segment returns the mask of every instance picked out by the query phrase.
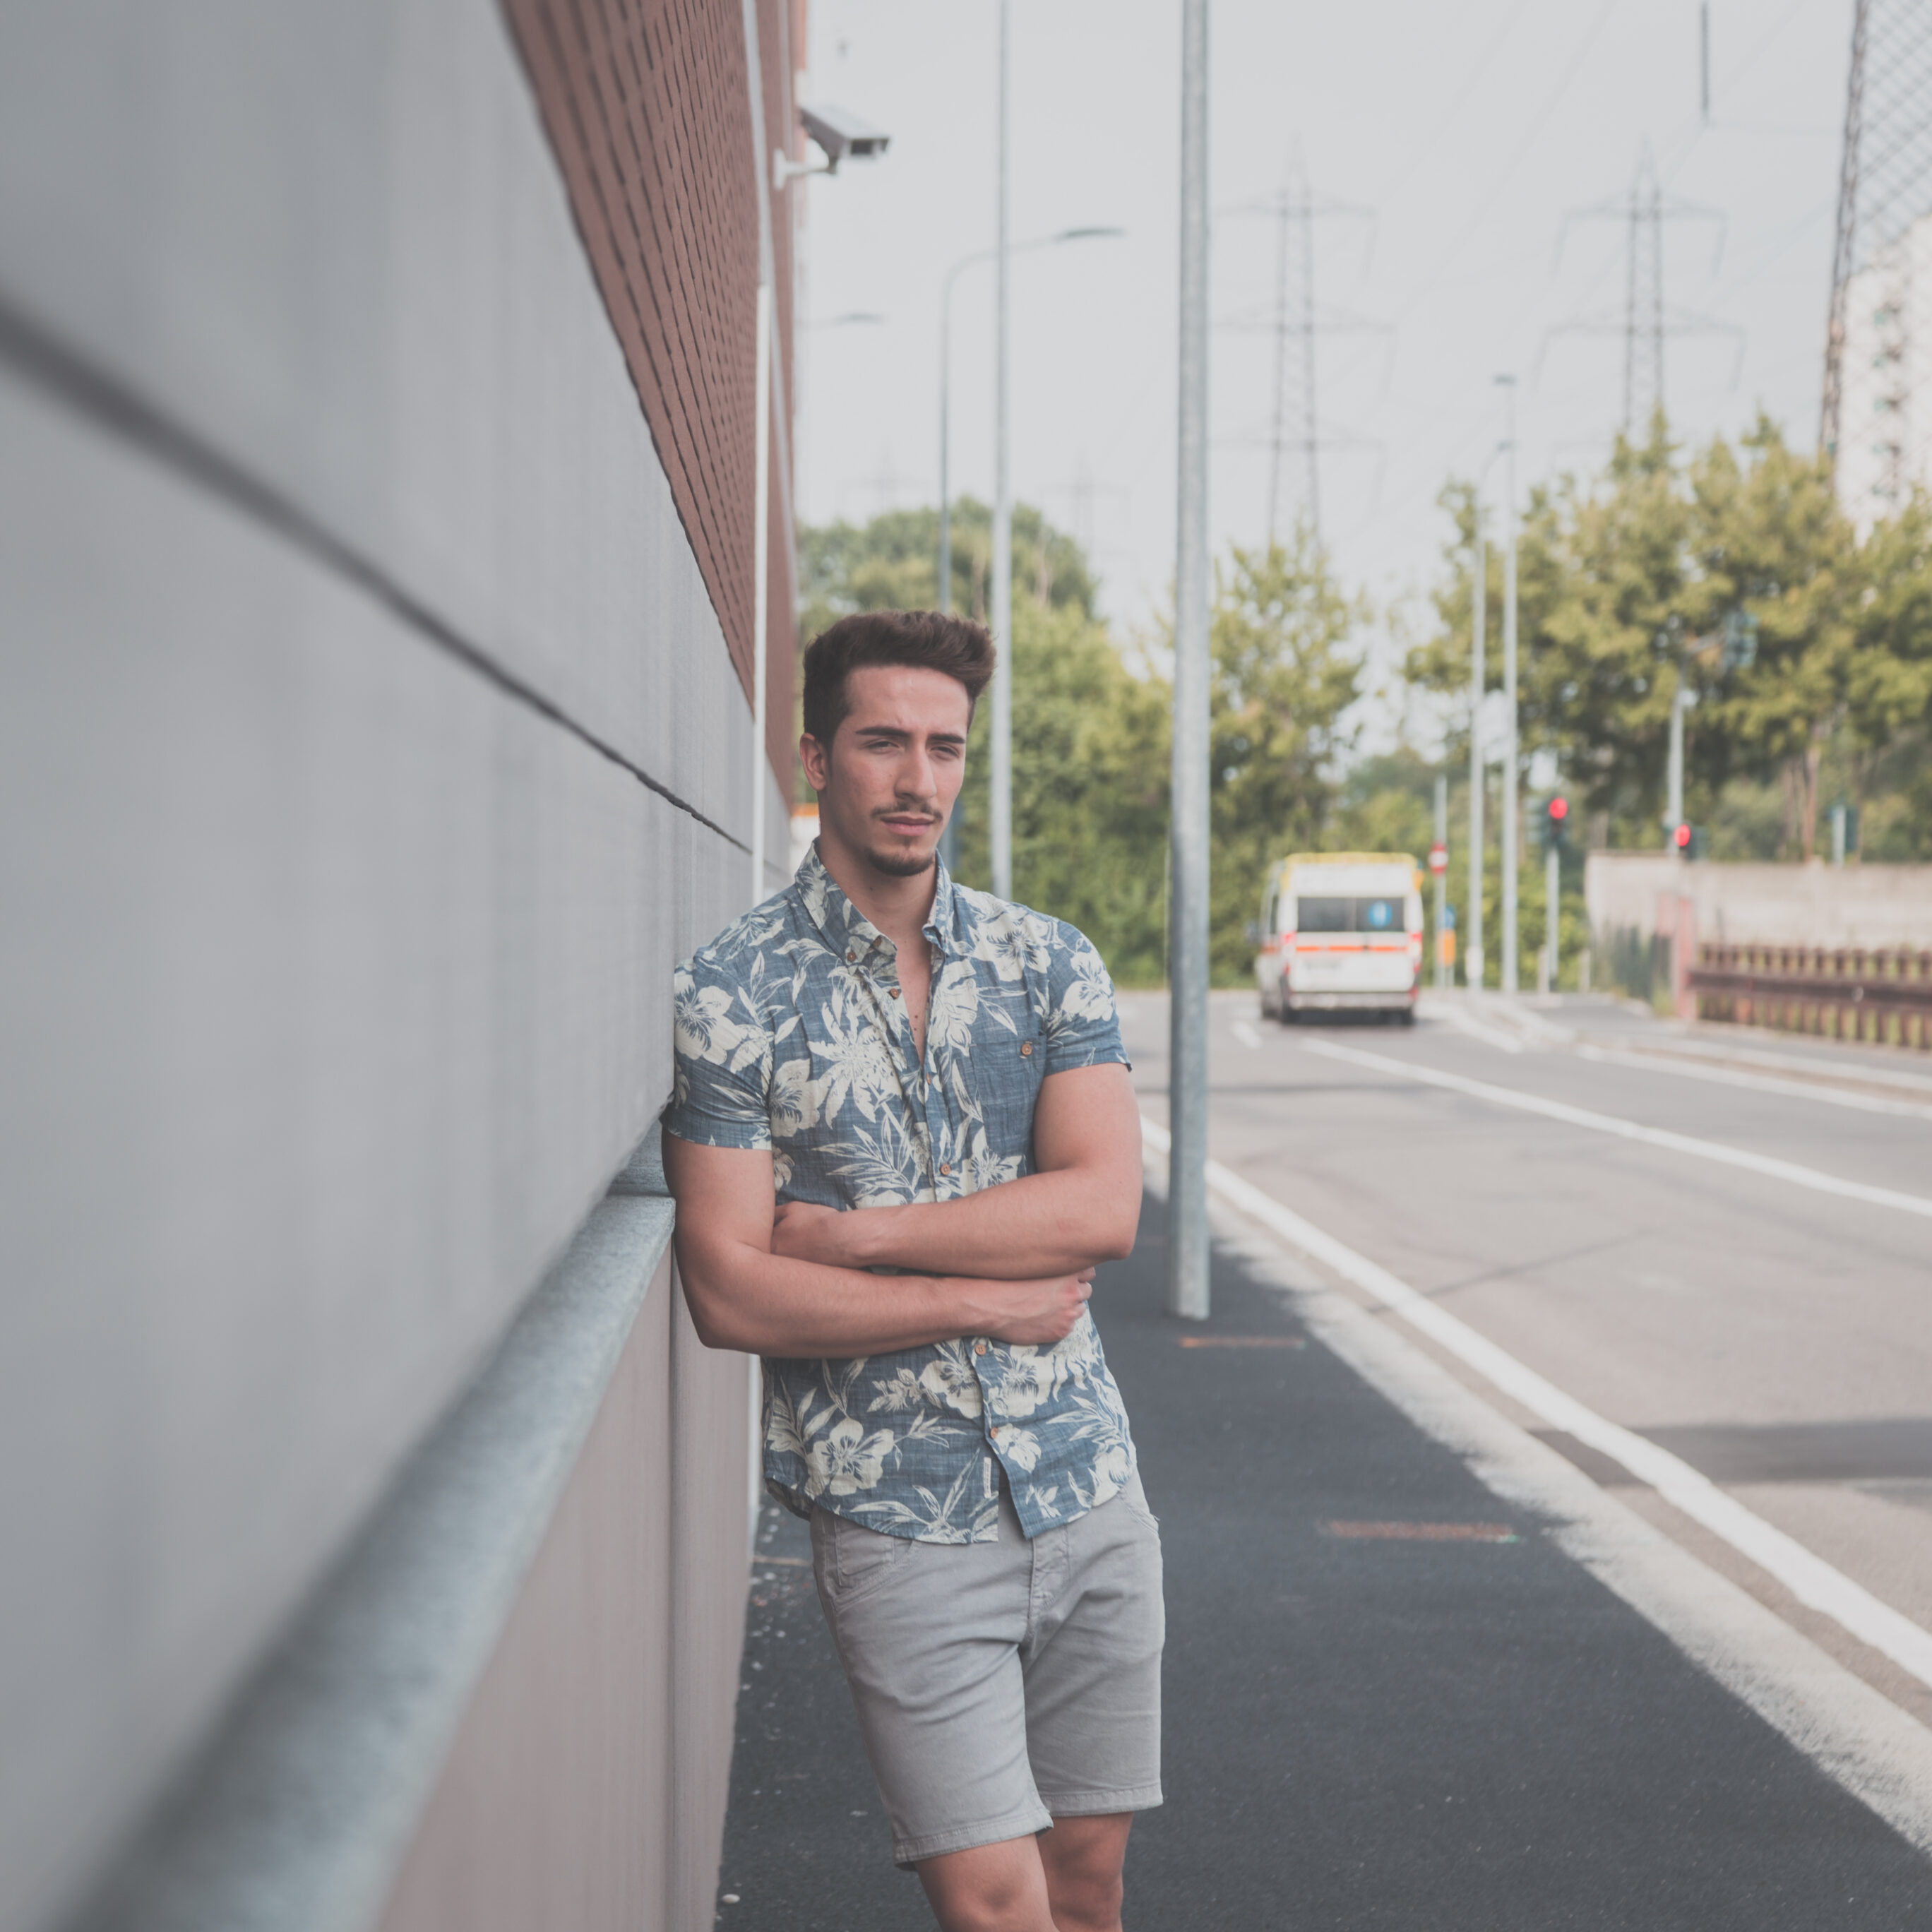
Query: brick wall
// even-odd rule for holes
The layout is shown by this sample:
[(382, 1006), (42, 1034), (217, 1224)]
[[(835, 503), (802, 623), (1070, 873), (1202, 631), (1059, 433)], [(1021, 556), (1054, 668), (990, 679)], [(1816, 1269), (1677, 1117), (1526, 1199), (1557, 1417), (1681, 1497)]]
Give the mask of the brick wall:
[[(505, 0), (596, 276), (742, 684), (749, 693), (752, 658), (754, 303), (758, 264), (758, 191), (742, 12), (727, 0)], [(790, 442), (774, 435), (771, 622), (767, 638), (773, 764), (788, 796), (794, 591), (786, 488), (776, 473)], [(801, 22), (784, 0), (761, 0), (758, 9), (766, 146), (792, 145), (792, 32)], [(792, 257), (788, 195), (775, 200), (776, 322), (790, 403)]]

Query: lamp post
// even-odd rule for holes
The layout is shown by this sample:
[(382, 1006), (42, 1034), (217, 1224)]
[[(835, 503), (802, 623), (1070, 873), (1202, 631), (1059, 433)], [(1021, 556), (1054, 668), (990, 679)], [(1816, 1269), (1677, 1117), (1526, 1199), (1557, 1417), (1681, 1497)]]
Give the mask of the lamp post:
[(1204, 1320), (1210, 1314), (1210, 1240), (1206, 1196), (1210, 754), (1209, 608), (1207, 499), (1208, 429), (1208, 0), (1183, 0), (1176, 593), (1171, 798), (1169, 1172), (1167, 1312), (1186, 1319)]
[[(995, 259), (1000, 251), (994, 247), (973, 251), (956, 261), (946, 273), (942, 283), (939, 352), (939, 527), (937, 591), (938, 610), (949, 614), (952, 609), (952, 557), (950, 514), (950, 351), (951, 304), (956, 282), (966, 269)], [(1117, 226), (1088, 225), (1070, 228), (1011, 246), (1007, 253), (1013, 256), (1078, 241), (1119, 238), (1126, 231)], [(958, 824), (956, 815), (950, 821), (941, 840), (940, 856), (950, 873), (956, 868)], [(1010, 800), (1010, 771), (1006, 773)]]
[[(951, 303), (956, 281), (966, 269), (996, 258), (998, 248), (985, 248), (960, 257), (947, 271), (942, 283), (939, 355), (939, 494), (940, 506), (938, 607), (943, 613), (952, 610), (952, 556), (950, 466), (950, 349)], [(1082, 225), (1011, 246), (1009, 254), (1016, 256), (1078, 241), (1121, 237), (1126, 231), (1115, 226)]]
[(1502, 786), (1501, 868), (1502, 983), (1504, 995), (1514, 997), (1519, 991), (1518, 878), (1518, 751), (1515, 377), (1507, 374), (1495, 380), (1505, 391), (1508, 403), (1508, 432), (1504, 448), (1507, 454), (1504, 517), (1504, 602), (1503, 627), (1504, 677), (1507, 732)]
[(1483, 529), (1483, 500), (1490, 472), (1508, 445), (1498, 443), (1478, 477), (1475, 490), (1474, 578), (1472, 588), (1469, 838), (1466, 944), (1465, 947), (1466, 983), (1469, 988), (1480, 991), (1484, 976), (1483, 880), (1485, 851), (1486, 766), (1481, 730), (1481, 711), (1486, 692), (1486, 550)]

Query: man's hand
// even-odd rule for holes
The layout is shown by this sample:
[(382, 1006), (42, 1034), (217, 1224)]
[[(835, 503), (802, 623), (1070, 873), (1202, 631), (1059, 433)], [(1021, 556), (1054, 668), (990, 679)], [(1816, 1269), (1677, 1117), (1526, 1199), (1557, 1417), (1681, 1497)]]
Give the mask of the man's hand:
[(1049, 1346), (1064, 1339), (1076, 1325), (1090, 1297), (1094, 1268), (1077, 1273), (1027, 1281), (980, 1284), (992, 1304), (977, 1332), (1008, 1343)]

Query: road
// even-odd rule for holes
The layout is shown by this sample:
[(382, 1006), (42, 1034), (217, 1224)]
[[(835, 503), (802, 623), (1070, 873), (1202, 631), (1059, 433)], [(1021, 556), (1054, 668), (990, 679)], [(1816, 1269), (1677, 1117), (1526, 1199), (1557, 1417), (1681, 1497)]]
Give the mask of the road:
[[(1342, 1022), (1286, 1028), (1261, 1019), (1250, 995), (1224, 993), (1212, 1004), (1210, 1153), (1222, 1165), (1392, 1274), (1596, 1416), (1663, 1448), (1856, 1586), (1923, 1630), (1932, 1622), (1932, 1071), (1910, 1055), (1818, 1044), (1736, 1028), (1671, 1027), (1602, 998), (1535, 1003), (1432, 998), (1413, 1028)], [(1922, 1720), (1932, 1721), (1932, 1685), (1631, 1475), (1404, 1324), (1408, 1338)], [(1166, 998), (1128, 995), (1122, 1016), (1148, 1118), (1166, 1120)]]

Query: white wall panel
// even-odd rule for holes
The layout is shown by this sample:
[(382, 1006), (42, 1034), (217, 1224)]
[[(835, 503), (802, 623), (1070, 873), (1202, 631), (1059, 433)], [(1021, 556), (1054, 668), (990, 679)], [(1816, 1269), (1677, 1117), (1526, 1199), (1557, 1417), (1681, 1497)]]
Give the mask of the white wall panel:
[(565, 196), (498, 9), (484, 0), (209, 0), (191, 7), (138, 0), (19, 0), (0, 11), (0, 298), (285, 497), (475, 644), (738, 838), (749, 842), (746, 764), (727, 749), (746, 700), (723, 664), (722, 637), (570, 218)]
[[(0, 1928), (34, 1927), (115, 1840), (466, 1378), (640, 1134), (668, 1087), (668, 970), (742, 903), (742, 854), (290, 543), (38, 392), (0, 374), (0, 1056), (8, 1070), (0, 1135)], [(742, 708), (724, 739), (733, 772), (750, 756)]]

